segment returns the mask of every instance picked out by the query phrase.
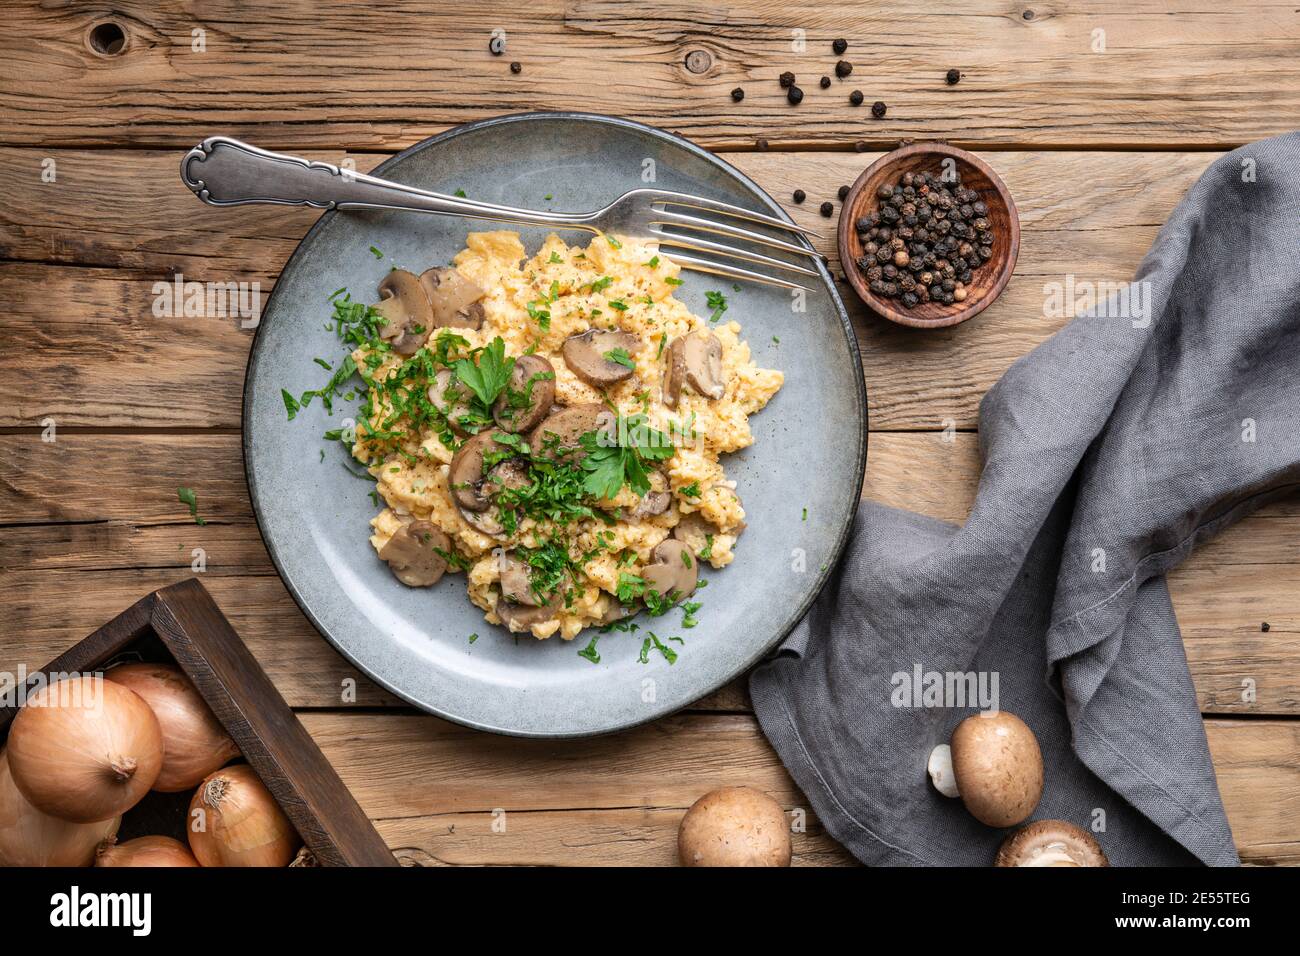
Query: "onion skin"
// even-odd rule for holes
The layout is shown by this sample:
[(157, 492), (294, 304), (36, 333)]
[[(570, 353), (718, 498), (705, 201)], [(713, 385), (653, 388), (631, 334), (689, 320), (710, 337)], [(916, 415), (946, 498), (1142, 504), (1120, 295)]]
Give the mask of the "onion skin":
[(145, 700), (159, 721), (163, 737), (164, 753), (161, 771), (153, 785), (154, 790), (167, 793), (190, 791), (209, 775), (239, 755), (239, 750), (194, 686), (179, 668), (170, 665), (149, 663), (134, 663), (116, 667), (105, 673), (105, 679), (129, 688)]
[(248, 764), (239, 764), (216, 771), (202, 783), (191, 800), (188, 819), (188, 841), (196, 859), (203, 867), (287, 867), (293, 859), (302, 841), (274, 798)]
[(0, 750), (0, 867), (83, 867), (92, 864), (98, 844), (114, 837), (120, 825), (120, 817), (89, 824), (73, 823), (43, 814), (29, 803), (17, 788), (12, 778), (6, 753)]
[(188, 867), (197, 868), (199, 864), (186, 846), (173, 838), (162, 836), (144, 836), (118, 844), (106, 842), (101, 845), (95, 855), (95, 866), (105, 868), (132, 867)]
[(53, 683), (33, 693), (14, 718), (8, 740), (9, 763), (15, 784), (31, 804), (44, 813), (74, 822), (89, 823), (119, 816), (142, 799), (159, 775), (164, 754), (161, 728), (149, 705), (131, 690), (97, 676), (84, 676)]

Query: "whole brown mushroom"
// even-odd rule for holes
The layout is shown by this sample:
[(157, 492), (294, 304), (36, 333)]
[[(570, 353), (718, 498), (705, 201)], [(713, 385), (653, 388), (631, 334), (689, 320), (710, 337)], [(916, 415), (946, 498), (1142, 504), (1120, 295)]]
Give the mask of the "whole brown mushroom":
[(1099, 843), (1091, 834), (1071, 822), (1059, 820), (1038, 820), (1012, 834), (1002, 843), (995, 860), (995, 867), (1108, 867), (1109, 862)]
[(1041, 752), (1033, 732), (1021, 719), (1005, 710), (967, 717), (954, 729), (950, 744), (935, 747), (929, 756), (928, 769), (935, 787), (946, 796), (961, 798), (968, 811), (979, 821), (993, 827), (1008, 827), (1021, 823), (1033, 813), (1041, 797), (1043, 785), (1043, 765)]
[(790, 865), (792, 853), (788, 821), (780, 805), (766, 793), (747, 787), (729, 787), (712, 791), (699, 799), (690, 807), (679, 826), (678, 851), (681, 864), (690, 867), (782, 867)]

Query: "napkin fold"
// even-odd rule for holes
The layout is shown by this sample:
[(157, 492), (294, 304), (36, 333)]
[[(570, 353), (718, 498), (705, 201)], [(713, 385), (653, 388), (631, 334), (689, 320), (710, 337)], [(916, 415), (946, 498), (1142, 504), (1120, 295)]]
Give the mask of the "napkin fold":
[[(1068, 277), (1043, 287), (1047, 306), (1089, 305), (1053, 337), (1014, 365), (981, 401), (979, 423), (983, 470), (971, 515), (962, 527), (864, 501), (844, 556), (809, 614), (749, 680), (760, 725), (830, 833), (865, 863), (886, 865), (989, 865), (1007, 831), (985, 827), (929, 785), (925, 760), (960, 721), (996, 698), (996, 706), (1022, 717), (1038, 736), (1045, 764), (1044, 794), (1032, 819), (1062, 818), (1094, 831), (1114, 865), (1236, 864), (1238, 859), (1220, 797), (1196, 696), (1164, 575), (1213, 534), (1300, 484), (1300, 133), (1237, 149), (1211, 164), (1164, 225), (1132, 283), (1088, 290), (1099, 277)], [(984, 687), (986, 700), (934, 707), (910, 691), (933, 684), (935, 676), (953, 686)], [(1261, 675), (1242, 672), (1243, 689)]]

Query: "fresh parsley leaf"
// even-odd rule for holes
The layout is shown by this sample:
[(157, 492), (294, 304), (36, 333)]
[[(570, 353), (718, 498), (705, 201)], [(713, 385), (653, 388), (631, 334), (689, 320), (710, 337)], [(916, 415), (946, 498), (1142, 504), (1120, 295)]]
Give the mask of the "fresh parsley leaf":
[(286, 389), (281, 389), (282, 398), (287, 414), (288, 420), (292, 422), (300, 408), (299, 402)]
[(609, 300), (607, 304), (614, 309), (621, 312), (627, 311), (628, 305), (618, 298), (613, 300)]
[(688, 497), (699, 498), (701, 494), (701, 491), (698, 480), (680, 489), (681, 495)]
[(621, 242), (611, 235), (606, 235), (606, 239), (610, 246), (616, 249), (621, 249), (622, 246)]
[(649, 268), (657, 268), (659, 264), (660, 260), (658, 255), (654, 255), (646, 264)]
[(479, 352), (477, 364), (471, 359), (460, 359), (455, 362), (454, 368), (458, 379), (470, 389), (485, 407), (490, 407), (507, 384), (516, 359), (505, 355), (504, 341), (498, 336), (486, 347)]
[(601, 659), (600, 655), (597, 650), (597, 645), (600, 635), (594, 633), (588, 645), (578, 652), (578, 656), (585, 658), (594, 664), (598, 664)]
[(206, 524), (206, 521), (198, 515), (196, 494), (193, 489), (185, 487), (178, 487), (178, 500), (189, 507), (190, 512), (196, 524), (202, 526)]
[(562, 257), (556, 252), (552, 251), (549, 258), (548, 262), (551, 264), (561, 264), (563, 261)]
[(530, 317), (537, 322), (540, 328), (544, 331), (548, 331), (550, 327), (551, 315), (546, 300), (539, 299), (525, 304), (526, 309)]
[(599, 292), (611, 285), (613, 280), (611, 276), (602, 276), (590, 283), (589, 288), (591, 292)]
[(709, 317), (708, 321), (712, 323), (717, 322), (727, 310), (728, 306), (725, 295), (721, 291), (712, 290), (706, 292), (706, 301), (707, 305), (712, 311)]
[(369, 250), (376, 259), (383, 259), (383, 254), (378, 248), (373, 245), (369, 246)]
[(666, 277), (664, 280), (666, 284), (673, 286), (679, 286), (684, 284), (684, 280), (674, 277)]
[(461, 198), (467, 198), (467, 194), (463, 188), (457, 188), (454, 193), (455, 196)]
[(609, 361), (623, 366), (630, 369), (635, 369), (635, 362), (630, 356), (626, 349), (620, 347), (604, 352), (603, 357)]

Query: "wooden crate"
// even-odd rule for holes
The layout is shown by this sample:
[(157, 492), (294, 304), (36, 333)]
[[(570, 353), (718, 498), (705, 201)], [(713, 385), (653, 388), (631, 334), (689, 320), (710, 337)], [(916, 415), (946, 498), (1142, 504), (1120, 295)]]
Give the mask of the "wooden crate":
[[(102, 672), (114, 664), (130, 661), (175, 662), (188, 676), (296, 828), (319, 866), (396, 866), (397, 861), (329, 763), (198, 580), (190, 579), (151, 593), (27, 679), (40, 675)], [(191, 793), (165, 794), (152, 792), (124, 816), (119, 841), (147, 834), (171, 835), (185, 842), (185, 825)], [(0, 743), (5, 739), (18, 706), (16, 702), (0, 708)]]

